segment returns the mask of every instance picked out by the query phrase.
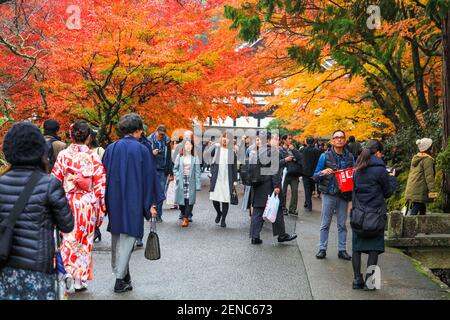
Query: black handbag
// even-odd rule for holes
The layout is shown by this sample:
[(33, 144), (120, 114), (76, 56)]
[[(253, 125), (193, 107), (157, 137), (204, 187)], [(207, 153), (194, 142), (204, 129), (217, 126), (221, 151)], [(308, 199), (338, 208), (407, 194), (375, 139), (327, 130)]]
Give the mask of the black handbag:
[(158, 235), (156, 232), (156, 222), (154, 218), (151, 218), (150, 225), (150, 231), (149, 235), (147, 239), (146, 246), (144, 254), (146, 259), (151, 260), (156, 260), (160, 259), (161, 255), (160, 248), (160, 244)]
[(377, 236), (384, 231), (387, 218), (387, 209), (386, 205), (376, 208), (369, 207), (361, 205), (355, 196), (353, 194), (352, 208), (350, 214), (350, 224), (354, 232), (359, 236), (363, 238), (372, 238)]
[(237, 192), (235, 187), (233, 186), (232, 192), (231, 194), (230, 201), (231, 205), (238, 205), (239, 203)]
[(42, 175), (38, 171), (34, 171), (28, 181), (14, 206), (8, 219), (4, 219), (3, 221), (0, 221), (0, 269), (6, 266), (12, 248), (12, 244), (14, 231), (14, 227), (19, 216), (25, 208), (28, 201), (35, 187), (40, 179)]

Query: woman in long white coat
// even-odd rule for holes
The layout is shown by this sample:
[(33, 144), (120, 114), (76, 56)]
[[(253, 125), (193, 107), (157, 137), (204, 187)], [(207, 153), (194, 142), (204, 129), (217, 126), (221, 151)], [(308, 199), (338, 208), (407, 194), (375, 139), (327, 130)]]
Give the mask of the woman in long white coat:
[(224, 133), (221, 138), (221, 142), (210, 146), (205, 151), (205, 159), (212, 158), (211, 169), (210, 198), (217, 213), (215, 221), (217, 223), (221, 222), (221, 227), (226, 227), (226, 218), (231, 200), (231, 196), (233, 189), (237, 184), (237, 158), (232, 144), (229, 144), (230, 140), (227, 133)]

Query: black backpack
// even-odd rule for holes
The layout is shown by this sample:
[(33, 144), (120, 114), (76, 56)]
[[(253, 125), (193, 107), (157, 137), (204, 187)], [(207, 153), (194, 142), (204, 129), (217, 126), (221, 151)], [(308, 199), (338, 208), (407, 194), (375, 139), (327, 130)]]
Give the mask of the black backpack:
[(53, 138), (48, 139), (50, 140), (46, 140), (47, 152), (47, 159), (49, 163), (50, 167), (50, 170), (52, 170), (55, 164), (56, 160), (55, 155), (54, 157), (53, 142), (57, 141), (57, 139)]

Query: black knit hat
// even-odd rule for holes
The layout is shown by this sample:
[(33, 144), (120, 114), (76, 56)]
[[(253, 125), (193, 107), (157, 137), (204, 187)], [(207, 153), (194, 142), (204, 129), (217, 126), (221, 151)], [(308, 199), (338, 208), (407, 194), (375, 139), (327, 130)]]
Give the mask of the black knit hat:
[(4, 139), (3, 146), (3, 150), (6, 160), (13, 165), (40, 165), (46, 150), (46, 143), (44, 137), (38, 128), (34, 125), (28, 122), (21, 122), (14, 125), (7, 133)]

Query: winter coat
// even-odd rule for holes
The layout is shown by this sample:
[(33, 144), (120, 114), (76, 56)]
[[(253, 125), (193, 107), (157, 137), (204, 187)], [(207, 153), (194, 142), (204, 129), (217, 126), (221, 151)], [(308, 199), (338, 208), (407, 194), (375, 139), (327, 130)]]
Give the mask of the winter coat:
[(396, 185), (396, 177), (390, 176), (382, 159), (372, 155), (367, 166), (364, 170), (356, 171), (353, 176), (354, 189), (353, 189), (354, 195), (362, 206), (377, 208), (385, 205), (384, 199), (389, 197), (392, 195)]
[[(277, 149), (270, 147), (264, 147), (260, 149), (259, 154), (260, 158), (271, 158), (271, 156), (279, 158), (279, 168), (272, 175), (267, 177), (263, 183), (257, 186), (253, 186), (251, 190), (250, 198), (250, 202), (253, 207), (260, 208), (264, 208), (267, 202), (268, 196), (272, 194), (275, 188), (279, 188), (280, 190), (279, 198), (282, 199), (281, 187), (282, 175), (282, 170), (286, 163), (283, 158), (283, 157)], [(271, 167), (271, 163), (267, 163), (269, 164), (263, 165), (263, 167)]]
[[(381, 208), (386, 208), (385, 199), (392, 195), (396, 186), (396, 178), (388, 174), (386, 167), (382, 159), (372, 155), (367, 166), (364, 170), (356, 171), (353, 176), (353, 181), (354, 185), (353, 192), (355, 199), (362, 207)], [(366, 238), (360, 237), (357, 233), (353, 232), (352, 239), (352, 250), (356, 252), (363, 252), (367, 253), (371, 251), (376, 251), (379, 253), (385, 252), (384, 237), (384, 228), (379, 234), (371, 238)]]
[(321, 151), (313, 146), (307, 146), (301, 150), (302, 156), (301, 160), (302, 158), (303, 175), (307, 177), (312, 177), (314, 174), (314, 172), (318, 162), (321, 155)]
[(353, 154), (354, 158), (357, 159), (359, 155), (360, 155), (362, 151), (362, 147), (360, 143), (356, 141), (354, 142), (349, 142), (346, 147), (347, 147), (349, 151)]
[[(189, 205), (195, 204), (196, 200), (196, 191), (201, 191), (201, 177), (200, 162), (197, 156), (191, 156), (191, 161), (192, 159), (189, 178)], [(184, 198), (184, 174), (183, 170), (184, 156), (178, 155), (174, 162), (173, 172), (175, 180), (175, 203), (181, 205), (185, 205)]]
[(151, 155), (155, 161), (157, 171), (164, 171), (166, 176), (172, 174), (172, 162), (171, 155), (172, 155), (169, 137), (165, 136), (162, 140), (158, 140), (155, 133), (153, 133), (147, 138), (151, 145), (152, 151), (156, 149), (161, 150), (155, 157), (151, 151)]
[(151, 206), (157, 204), (165, 199), (164, 193), (158, 180), (154, 161), (148, 149), (136, 139), (130, 136), (127, 136), (108, 146), (103, 157), (103, 162), (106, 172), (106, 195), (105, 199), (107, 211), (109, 216), (109, 221), (107, 230), (113, 234), (126, 234), (138, 238), (142, 238), (144, 230), (144, 217), (149, 220)]
[[(55, 249), (54, 229), (55, 227), (65, 234), (72, 231), (74, 227), (74, 218), (69, 205), (61, 182), (56, 178), (42, 172), (42, 176), (33, 191), (24, 210), (19, 216), (14, 228), (13, 245), (7, 266), (15, 268), (48, 273), (54, 273), (53, 261)], [(17, 166), (0, 177), (0, 221), (8, 218), (13, 208), (30, 177), (32, 172), (39, 169), (29, 166)]]
[(418, 153), (412, 159), (406, 187), (405, 198), (407, 201), (423, 203), (429, 202), (438, 195), (435, 185), (435, 176), (434, 159), (426, 153)]

